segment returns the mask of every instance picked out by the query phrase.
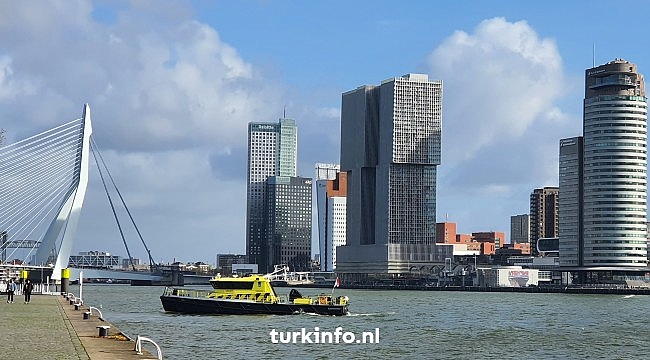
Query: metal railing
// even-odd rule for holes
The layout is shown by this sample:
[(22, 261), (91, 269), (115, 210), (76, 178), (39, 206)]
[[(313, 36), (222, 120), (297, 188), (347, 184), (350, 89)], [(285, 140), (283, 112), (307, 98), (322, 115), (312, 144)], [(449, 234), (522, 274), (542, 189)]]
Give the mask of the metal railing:
[(164, 296), (176, 296), (199, 297), (206, 297), (213, 292), (211, 290), (191, 289), (180, 289), (176, 288), (166, 287), (163, 293)]
[(95, 307), (91, 306), (89, 306), (89, 311), (91, 316), (94, 308), (99, 314), (99, 319), (102, 321), (104, 321), (103, 315), (99, 309)]
[(148, 342), (154, 345), (156, 349), (156, 355), (158, 360), (162, 360), (162, 352), (160, 348), (154, 341), (149, 338), (138, 335), (136, 339), (135, 346), (134, 350), (135, 350), (138, 355), (143, 355), (142, 350), (142, 343), (143, 341)]

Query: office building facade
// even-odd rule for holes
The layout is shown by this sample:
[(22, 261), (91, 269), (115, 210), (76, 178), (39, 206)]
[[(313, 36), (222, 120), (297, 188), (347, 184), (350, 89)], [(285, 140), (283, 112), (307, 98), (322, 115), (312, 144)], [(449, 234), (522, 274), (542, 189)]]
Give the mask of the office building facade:
[[(255, 122), (248, 125), (248, 158), (247, 181), (247, 208), (246, 231), (246, 254), (250, 263), (257, 264), (267, 264), (269, 255), (268, 250), (269, 246), (266, 236), (267, 214), (265, 206), (267, 183), (268, 178), (273, 176), (296, 177), (297, 159), (297, 128), (294, 120), (282, 118), (276, 123)], [(267, 268), (260, 265), (260, 271)]]
[(527, 214), (522, 214), (520, 215), (515, 215), (511, 216), (511, 220), (510, 235), (512, 244), (530, 244), (530, 216)]
[(560, 266), (590, 269), (606, 268), (641, 268), (647, 265), (647, 102), (645, 95), (643, 76), (638, 73), (636, 65), (621, 59), (586, 70), (583, 122), (583, 136), (560, 140), (560, 198), (562, 219), (559, 240)]
[(559, 221), (559, 256), (560, 266), (583, 266), (583, 254), (581, 250), (584, 246), (583, 239), (583, 223), (582, 210), (583, 188), (582, 184), (583, 178), (583, 138), (580, 136), (560, 140), (559, 159), (559, 212), (561, 215)]
[(637, 65), (618, 59), (603, 65), (586, 70), (583, 124), (584, 151), (583, 166), (583, 203), (584, 239), (583, 254), (585, 266), (646, 266), (647, 260), (647, 156), (647, 100), (645, 96), (643, 76), (637, 72)]
[(553, 238), (558, 236), (559, 232), (559, 187), (545, 187), (536, 189), (530, 194), (530, 223), (531, 251), (533, 255), (538, 255), (537, 248), (537, 240), (541, 238)]
[(338, 246), (345, 245), (346, 241), (347, 207), (347, 172), (340, 173), (340, 165), (326, 164), (316, 164), (316, 172), (317, 212), (319, 239), (319, 249), (320, 271), (334, 271), (336, 268), (336, 250)]
[(260, 262), (260, 271), (273, 272), (274, 265), (287, 264), (291, 271), (311, 271), (312, 208), (312, 178), (275, 176), (267, 179), (266, 202), (267, 223), (266, 228), (267, 232), (266, 236), (269, 256)]
[(364, 86), (342, 94), (341, 142), (341, 171), (348, 171), (347, 230), (347, 245), (339, 248), (337, 254), (337, 272), (356, 273), (398, 273), (407, 272), (411, 266), (439, 263), (441, 257), (435, 244), (436, 206), (436, 174), (440, 159), (442, 108), (442, 81), (429, 81), (428, 76), (421, 74), (410, 74), (386, 80), (378, 86)]
[(449, 244), (454, 244), (459, 242), (461, 240), (457, 236), (457, 224), (452, 222), (444, 222), (440, 223), (436, 223), (436, 243)]

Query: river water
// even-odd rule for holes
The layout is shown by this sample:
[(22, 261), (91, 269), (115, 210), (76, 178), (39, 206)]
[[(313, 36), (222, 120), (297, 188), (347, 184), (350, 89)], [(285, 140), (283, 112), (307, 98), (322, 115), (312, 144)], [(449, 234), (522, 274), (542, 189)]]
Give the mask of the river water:
[[(434, 291), (385, 291), (336, 289), (335, 295), (348, 295), (351, 301), (350, 316), (334, 317), (303, 314), (290, 316), (208, 316), (168, 314), (163, 311), (159, 298), (163, 287), (132, 287), (128, 285), (100, 285), (86, 284), (83, 288), (84, 304), (101, 308), (104, 318), (134, 339), (136, 335), (150, 337), (161, 347), (164, 359), (366, 359), (370, 358), (443, 359), (618, 359), (647, 358), (650, 335), (650, 296), (454, 292)], [(356, 343), (365, 331), (380, 334), (378, 343), (366, 335), (366, 343)], [(297, 336), (295, 343), (282, 332), (301, 332), (304, 327), (306, 334)], [(337, 327), (349, 334), (335, 342), (334, 333)], [(320, 289), (303, 289), (303, 295), (320, 293)], [(318, 334), (310, 334), (316, 327), (320, 333), (320, 343), (315, 343)], [(275, 329), (278, 333), (273, 344), (270, 332)], [(78, 296), (78, 286), (71, 286), (71, 292)], [(278, 293), (287, 294), (289, 289), (279, 288)], [(355, 342), (343, 343), (351, 340), (351, 335), (355, 335)], [(291, 340), (285, 344), (279, 340)]]

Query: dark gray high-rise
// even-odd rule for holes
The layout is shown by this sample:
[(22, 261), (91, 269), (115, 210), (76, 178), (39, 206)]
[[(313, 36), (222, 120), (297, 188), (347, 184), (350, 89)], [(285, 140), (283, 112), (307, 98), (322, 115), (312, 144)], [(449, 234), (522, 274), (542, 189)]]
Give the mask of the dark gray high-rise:
[(538, 239), (543, 238), (554, 238), (558, 237), (559, 231), (559, 206), (558, 195), (559, 191), (558, 187), (546, 187), (542, 188), (534, 189), (530, 196), (530, 236), (531, 254), (538, 255), (537, 246)]
[(274, 265), (285, 264), (293, 271), (311, 271), (312, 207), (312, 178), (274, 176), (267, 179), (265, 207), (266, 219), (266, 240), (269, 256), (260, 263), (260, 271), (272, 272)]
[(386, 80), (378, 86), (363, 86), (342, 95), (341, 134), (341, 171), (348, 171), (347, 234), (347, 245), (337, 248), (337, 272), (348, 273), (393, 273), (408, 272), (410, 267), (443, 262), (446, 254), (441, 254), (435, 244), (436, 208), (436, 174), (440, 159), (442, 108), (442, 81), (429, 81), (428, 76), (421, 74), (410, 74)]

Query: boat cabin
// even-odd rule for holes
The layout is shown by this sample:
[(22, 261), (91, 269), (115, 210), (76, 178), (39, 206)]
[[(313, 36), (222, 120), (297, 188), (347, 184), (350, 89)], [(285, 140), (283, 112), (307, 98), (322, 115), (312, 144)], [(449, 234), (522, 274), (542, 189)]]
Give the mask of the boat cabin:
[(237, 300), (248, 300), (256, 302), (275, 303), (279, 302), (279, 299), (271, 285), (269, 280), (262, 276), (258, 275), (252, 275), (250, 276), (233, 278), (231, 277), (222, 277), (218, 276), (211, 279), (210, 282), (213, 288), (213, 292), (207, 296), (210, 298)]

